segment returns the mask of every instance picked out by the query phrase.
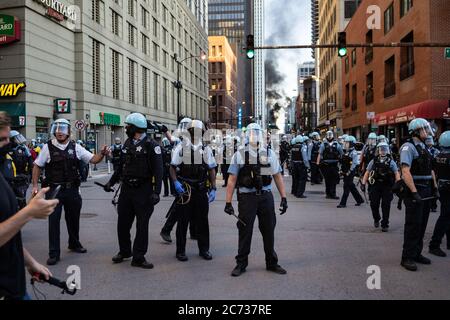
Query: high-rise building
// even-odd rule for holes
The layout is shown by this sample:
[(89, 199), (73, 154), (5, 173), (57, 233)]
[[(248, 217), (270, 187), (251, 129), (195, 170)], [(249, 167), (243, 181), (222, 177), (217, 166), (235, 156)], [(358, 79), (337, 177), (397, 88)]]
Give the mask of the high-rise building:
[[(319, 0), (311, 0), (311, 17), (312, 27), (311, 31), (312, 33), (312, 44), (317, 44), (317, 43), (319, 39)], [(313, 49), (312, 52), (312, 58), (315, 59), (315, 49)]]
[(209, 91), (211, 103), (209, 115), (212, 128), (223, 129), (236, 128), (236, 120), (237, 116), (236, 103), (236, 94), (237, 90), (236, 81), (236, 56), (225, 36), (208, 36), (209, 44)]
[(83, 130), (73, 130), (73, 138), (82, 138), (95, 145), (108, 144), (117, 136), (124, 137), (124, 120), (130, 112), (141, 112), (150, 120), (165, 124), (172, 129), (176, 126), (177, 92), (173, 84), (177, 79), (177, 64), (173, 58), (175, 52), (182, 63), (180, 73), (183, 86), (180, 92), (181, 100), (181, 113), (190, 117), (206, 120), (208, 115), (207, 63), (200, 59), (201, 52), (208, 52), (205, 14), (206, 10), (206, 1), (167, 0), (80, 0), (22, 1), (2, 0), (2, 15), (5, 20), (14, 19), (23, 23), (15, 32), (18, 37), (16, 42), (4, 44), (0, 39), (0, 49), (2, 57), (0, 64), (0, 84), (15, 82), (27, 84), (16, 95), (3, 98), (0, 102), (0, 109), (9, 112), (15, 120), (14, 127), (29, 138), (41, 136), (45, 139), (49, 138), (50, 125), (54, 118), (61, 117), (68, 119), (74, 124), (78, 120), (78, 128), (82, 128), (81, 119), (88, 126)]
[(315, 74), (315, 62), (313, 61), (308, 61), (310, 62), (305, 62), (297, 66), (298, 71), (297, 73), (298, 93), (302, 100), (303, 100), (304, 90), (304, 81), (308, 78)]
[[(254, 116), (258, 119), (257, 121), (264, 129), (267, 127), (268, 113), (266, 103), (265, 70), (264, 62), (265, 60), (265, 54), (264, 50), (255, 50), (255, 57), (253, 61), (253, 73), (254, 79), (253, 83), (254, 109)], [(264, 0), (254, 0), (253, 14), (254, 36), (254, 41), (255, 47), (264, 46)]]
[(208, 32), (209, 36), (226, 36), (237, 58), (237, 89), (236, 96), (238, 104), (243, 108), (243, 117), (248, 116), (252, 114), (253, 97), (252, 96), (252, 69), (251, 62), (247, 60), (245, 53), (242, 49), (246, 44), (246, 35), (253, 33), (252, 15), (253, 0), (209, 0), (208, 7)]
[[(319, 121), (319, 126), (323, 132), (329, 129), (334, 131), (338, 134), (342, 134), (342, 113), (343, 107), (341, 103), (342, 92), (343, 88), (342, 84), (341, 73), (342, 65), (336, 49), (331, 48), (316, 50), (316, 61), (320, 83)], [(331, 0), (327, 1), (319, 1), (319, 44), (330, 44), (337, 43), (338, 32), (343, 31), (352, 17), (361, 1), (362, 0)]]

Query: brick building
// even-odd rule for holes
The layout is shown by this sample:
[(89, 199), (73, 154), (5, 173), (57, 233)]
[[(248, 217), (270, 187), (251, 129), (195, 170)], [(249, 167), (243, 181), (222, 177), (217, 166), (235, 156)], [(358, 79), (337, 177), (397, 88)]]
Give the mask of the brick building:
[[(343, 106), (343, 123), (344, 131), (364, 140), (371, 130), (399, 140), (407, 135), (407, 123), (414, 118), (423, 117), (433, 121), (440, 130), (448, 129), (450, 124), (448, 116), (450, 93), (450, 60), (445, 59), (443, 48), (403, 48), (349, 49), (348, 56), (342, 60)], [(444, 0), (374, 0), (363, 1), (347, 27), (347, 43), (362, 43), (367, 42), (380, 43), (405, 42), (426, 43), (431, 42), (450, 43), (450, 1)], [(377, 5), (381, 10), (381, 28), (369, 30), (366, 23), (369, 16), (366, 12), (369, 5)], [(373, 122), (367, 119), (367, 112), (376, 112)]]

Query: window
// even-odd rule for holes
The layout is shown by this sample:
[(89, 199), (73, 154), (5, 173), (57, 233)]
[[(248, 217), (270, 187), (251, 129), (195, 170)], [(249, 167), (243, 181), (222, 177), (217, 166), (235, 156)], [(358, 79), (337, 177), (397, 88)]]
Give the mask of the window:
[(104, 46), (98, 41), (94, 39), (92, 39), (92, 92), (95, 94), (101, 94), (101, 60), (101, 55), (104, 49)]
[(149, 38), (142, 33), (141, 32), (142, 44), (142, 53), (144, 53), (146, 55), (150, 54), (149, 53)]
[(223, 55), (223, 51), (222, 46), (218, 46), (218, 55), (221, 56)]
[(392, 56), (392, 57), (385, 61), (385, 80), (384, 97), (387, 98), (395, 95), (396, 91), (395, 74), (395, 55)]
[(153, 19), (153, 34), (155, 38), (158, 38), (159, 25), (158, 21), (154, 18)]
[(384, 13), (384, 33), (386, 34), (393, 28), (394, 24), (394, 3), (392, 3)]
[(352, 67), (354, 67), (357, 63), (357, 53), (355, 48), (352, 52), (351, 57), (352, 55)]
[(141, 19), (142, 27), (145, 27), (143, 28), (148, 29), (149, 25), (149, 13), (145, 8), (141, 6)]
[(121, 60), (121, 55), (117, 52), (113, 50), (111, 50), (112, 54), (112, 70), (113, 98), (116, 99), (120, 99), (120, 93), (121, 95), (120, 88), (120, 80)]
[(168, 110), (168, 81), (167, 79), (163, 79), (163, 110), (166, 111)]
[[(400, 79), (401, 81), (406, 79), (414, 75), (415, 74), (414, 51), (414, 47), (401, 47), (400, 52), (401, 61), (400, 70)], [(401, 42), (412, 43), (414, 42), (414, 35), (412, 30), (408, 35), (401, 40)]]
[(137, 29), (131, 24), (127, 22), (128, 28), (128, 43), (131, 45), (135, 47), (137, 47), (137, 38), (136, 40), (137, 33)]
[(357, 86), (355, 83), (352, 87), (352, 97), (351, 110), (353, 111), (357, 110)]
[(158, 109), (158, 86), (159, 76), (158, 74), (154, 72), (153, 75), (153, 84), (154, 90), (153, 94), (154, 98), (154, 108), (157, 109)]
[(361, 1), (362, 0), (346, 0), (345, 3), (344, 11), (345, 19), (351, 19), (356, 11)]
[(346, 84), (345, 91), (345, 108), (349, 108), (350, 106), (350, 84)]
[(133, 17), (136, 17), (136, 13), (137, 1), (135, 0), (128, 0), (128, 14)]
[[(373, 48), (369, 47), (367, 47), (366, 50), (365, 59), (365, 63), (368, 64), (373, 61)], [(374, 31), (370, 30), (366, 33), (366, 43), (373, 43), (373, 32)]]
[(156, 14), (158, 10), (158, 0), (153, 0), (153, 9)]
[(345, 73), (347, 74), (349, 71), (349, 59), (347, 56), (345, 59)]
[(212, 56), (215, 57), (216, 55), (216, 46), (212, 46)]
[(373, 81), (373, 72), (370, 72), (366, 77), (366, 105), (369, 105), (373, 103), (374, 102), (374, 98)]
[(129, 90), (128, 101), (133, 104), (136, 103), (136, 92), (135, 87), (137, 82), (136, 81), (136, 67), (137, 63), (130, 59), (128, 59), (128, 72)]
[(120, 37), (122, 37), (122, 18), (118, 13), (113, 10), (111, 10), (112, 22), (112, 30), (111, 28), (112, 33)]
[(223, 64), (224, 63), (220, 62), (218, 64), (219, 69), (218, 67), (219, 71), (217, 72), (222, 73), (223, 73)]
[(142, 100), (143, 106), (148, 107), (149, 107), (149, 98), (148, 100), (149, 92), (148, 88), (149, 80), (149, 69), (145, 68), (147, 67), (142, 67)]
[(211, 64), (211, 73), (214, 74), (216, 73), (216, 64), (217, 63), (213, 62)]
[(104, 12), (105, 8), (104, 6), (104, 2), (100, 0), (92, 0), (92, 20), (102, 25), (104, 25)]
[(400, 0), (400, 17), (402, 17), (406, 15), (412, 7), (413, 5), (413, 0)]
[(158, 62), (159, 58), (158, 60), (159, 52), (159, 47), (154, 41), (153, 44), (153, 60), (156, 62)]
[(168, 54), (167, 52), (163, 50), (163, 66), (164, 68), (168, 68)]

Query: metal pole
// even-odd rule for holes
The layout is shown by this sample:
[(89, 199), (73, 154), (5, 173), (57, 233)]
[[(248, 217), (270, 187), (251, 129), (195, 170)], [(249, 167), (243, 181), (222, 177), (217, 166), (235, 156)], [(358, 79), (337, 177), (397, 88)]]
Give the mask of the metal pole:
[(326, 106), (327, 116), (328, 126), (328, 130), (330, 130), (330, 125), (332, 124), (328, 121), (330, 121), (329, 116), (329, 81), (327, 78), (326, 82), (327, 88), (327, 101)]
[(218, 93), (216, 90), (216, 130), (218, 130), (218, 106), (219, 102), (218, 101)]
[[(443, 48), (450, 47), (450, 43), (421, 43), (399, 42), (393, 42), (391, 43), (370, 43), (350, 44), (346, 44), (346, 48), (381, 48), (385, 47), (392, 48), (400, 47), (435, 48)], [(269, 49), (306, 49), (313, 48), (311, 49), (322, 48), (339, 48), (339, 44), (313, 44), (311, 45), (292, 45), (270, 46), (265, 46), (255, 47), (254, 50)], [(243, 48), (244, 50), (247, 48)]]
[(180, 92), (181, 88), (180, 83), (180, 69), (181, 63), (177, 60), (177, 56), (178, 55), (174, 54), (174, 59), (177, 64), (177, 81), (176, 85), (177, 93), (177, 120), (176, 118), (177, 123), (178, 123), (180, 115), (181, 99)]

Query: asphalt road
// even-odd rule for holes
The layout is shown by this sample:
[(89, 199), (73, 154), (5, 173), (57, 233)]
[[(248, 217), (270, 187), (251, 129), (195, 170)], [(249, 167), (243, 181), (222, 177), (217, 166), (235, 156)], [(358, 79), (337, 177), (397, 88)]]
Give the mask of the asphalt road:
[[(199, 257), (195, 241), (188, 240), (187, 248), (188, 262), (179, 262), (175, 257), (175, 245), (163, 243), (159, 233), (173, 198), (162, 198), (150, 221), (149, 250), (146, 258), (156, 266), (152, 271), (132, 268), (129, 262), (113, 265), (110, 258), (118, 252), (116, 229), (117, 215), (111, 203), (111, 194), (104, 193), (93, 181), (105, 182), (108, 178), (106, 173), (100, 172), (81, 187), (83, 202), (81, 225), (81, 242), (88, 250), (88, 254), (75, 254), (63, 249), (60, 264), (51, 268), (55, 276), (65, 279), (67, 266), (76, 265), (81, 268), (81, 290), (74, 296), (61, 295), (59, 290), (44, 284), (37, 286), (49, 299), (265, 299), (269, 300), (282, 299), (450, 299), (450, 258), (431, 257), (426, 250), (424, 254), (434, 261), (431, 266), (420, 266), (418, 272), (408, 272), (399, 266), (402, 246), (404, 215), (393, 205), (391, 215), (391, 228), (389, 234), (374, 229), (369, 206), (355, 207), (351, 196), (346, 209), (336, 209), (337, 201), (326, 200), (324, 196), (324, 186), (307, 186), (307, 199), (288, 198), (289, 210), (284, 216), (277, 216), (276, 247), (280, 265), (288, 271), (288, 275), (278, 275), (266, 271), (261, 237), (256, 223), (248, 270), (239, 278), (230, 277), (230, 273), (235, 265), (234, 257), (237, 252), (237, 236), (236, 219), (223, 213), (225, 189), (219, 187), (217, 199), (210, 207), (210, 225), (212, 261), (205, 261)], [(25, 227), (23, 234), (24, 244), (39, 261), (46, 262), (48, 248), (47, 221), (33, 221)], [(369, 290), (367, 286), (367, 267), (377, 265), (381, 272), (381, 289)], [(428, 245), (438, 214), (431, 215), (425, 241)], [(61, 248), (67, 248), (67, 234), (64, 221), (61, 225)], [(287, 190), (290, 190), (290, 178), (286, 177)], [(275, 191), (277, 208), (280, 196)], [(28, 290), (34, 299), (33, 291), (29, 285)]]

